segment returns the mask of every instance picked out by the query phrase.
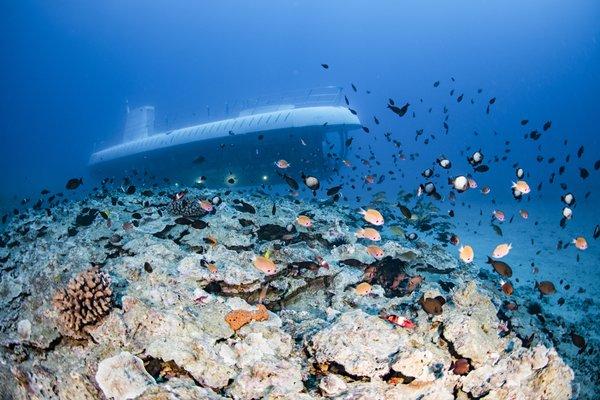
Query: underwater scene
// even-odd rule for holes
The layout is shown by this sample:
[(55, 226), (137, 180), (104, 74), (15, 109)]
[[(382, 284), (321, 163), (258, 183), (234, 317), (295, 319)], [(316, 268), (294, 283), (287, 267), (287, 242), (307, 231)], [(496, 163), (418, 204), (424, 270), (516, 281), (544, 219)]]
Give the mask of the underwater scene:
[(597, 0), (459, 1), (260, 0), (218, 2), (115, 0), (97, 2), (24, 0), (0, 4), (2, 67), (0, 101), (0, 399), (142, 400), (311, 400), (555, 400), (600, 398), (600, 134), (600, 4)]

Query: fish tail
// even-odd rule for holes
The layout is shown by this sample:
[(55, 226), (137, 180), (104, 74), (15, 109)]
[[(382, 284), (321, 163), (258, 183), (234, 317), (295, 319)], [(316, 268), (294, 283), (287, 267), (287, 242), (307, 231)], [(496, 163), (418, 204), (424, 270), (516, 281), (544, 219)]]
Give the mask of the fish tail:
[(489, 256), (487, 256), (487, 260), (486, 262), (487, 264), (491, 264), (493, 263), (493, 259)]

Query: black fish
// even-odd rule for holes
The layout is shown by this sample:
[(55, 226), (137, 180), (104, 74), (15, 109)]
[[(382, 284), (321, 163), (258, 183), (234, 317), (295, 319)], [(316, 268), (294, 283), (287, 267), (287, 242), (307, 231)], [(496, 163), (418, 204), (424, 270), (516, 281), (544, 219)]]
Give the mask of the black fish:
[(357, 115), (357, 113), (354, 109), (348, 108), (348, 109), (353, 115)]
[(411, 219), (412, 215), (412, 212), (406, 206), (399, 204), (398, 203), (398, 207), (399, 207), (401, 212), (407, 219)]
[(51, 192), (47, 189), (43, 189), (40, 193), (41, 195), (45, 195), (50, 193)]
[(598, 239), (600, 236), (600, 225), (596, 225), (596, 226), (593, 233), (593, 237), (594, 239)]
[(325, 69), (329, 69), (329, 65), (324, 63), (320, 65)]
[(497, 235), (502, 236), (503, 236), (503, 234), (502, 230), (498, 225), (491, 223), (491, 225)]
[(67, 233), (69, 237), (73, 237), (74, 236), (78, 233), (78, 230), (74, 227), (69, 227)]
[(526, 124), (530, 121), (526, 119), (522, 119), (524, 120), (521, 120), (520, 125), (521, 123), (521, 127), (522, 126), (528, 125)]
[(357, 90), (356, 86), (352, 83), (351, 82), (351, 86), (354, 91), (357, 92)]
[(489, 100), (489, 104), (492, 105), (496, 102), (496, 98), (494, 97)]
[(327, 196), (333, 196), (335, 195), (342, 189), (343, 185), (337, 185), (339, 186), (335, 186), (328, 189), (327, 190), (326, 192)]
[(126, 188), (127, 189), (123, 189), (123, 192), (127, 194), (127, 195), (131, 195), (135, 193), (136, 189), (137, 188), (133, 185), (131, 185)]
[(459, 95), (457, 98), (457, 102), (461, 103), (459, 102), (461, 102), (463, 98), (463, 94)]
[(191, 220), (191, 219), (184, 217), (177, 217), (174, 222), (177, 224), (182, 225), (191, 225), (194, 221)]
[(364, 126), (362, 126), (363, 131), (367, 133), (371, 132), (370, 131), (368, 127)]
[(246, 227), (254, 225), (254, 222), (250, 220), (240, 218), (238, 221), (242, 227)]
[(580, 176), (582, 179), (586, 179), (589, 175), (589, 173), (587, 169), (585, 168), (579, 168), (580, 172)]
[(256, 212), (256, 210), (252, 205), (241, 200), (234, 200), (234, 204), (236, 205), (232, 206), (238, 211), (253, 214), (257, 213)]
[(440, 82), (441, 81), (437, 81), (435, 82), (434, 82), (433, 86), (437, 88), (439, 86)]
[(280, 175), (282, 174), (279, 174), (285, 181), (292, 190), (297, 190), (299, 189), (299, 185), (297, 181), (291, 177), (286, 174)]
[(406, 113), (408, 109), (409, 105), (409, 103), (406, 103), (404, 106), (400, 107), (400, 108), (394, 105), (390, 104), (387, 105), (387, 109), (388, 108), (400, 117), (403, 117)]
[(68, 181), (65, 186), (67, 188), (65, 189), (72, 190), (77, 189), (79, 186), (83, 184), (83, 179), (81, 178), (73, 178), (69, 180)]
[(348, 147), (352, 144), (353, 138), (353, 137), (346, 139), (345, 143), (346, 147)]
[(193, 161), (194, 164), (200, 164), (204, 163), (205, 159), (206, 161), (205, 157), (204, 157), (200, 155), (201, 156), (196, 157)]
[(483, 173), (488, 171), (489, 170), (489, 166), (485, 165), (480, 165), (476, 167), (473, 169), (477, 172)]
[(190, 226), (195, 229), (204, 229), (209, 226), (209, 223), (203, 220), (199, 220), (196, 220), (191, 223)]
[(550, 129), (552, 123), (551, 121), (547, 121), (543, 126), (543, 130), (546, 131), (549, 129)]
[(380, 123), (377, 117), (374, 116), (373, 119), (374, 117), (374, 121), (378, 126)]
[(271, 213), (273, 214), (271, 215), (275, 215), (276, 213), (276, 209), (277, 211), (276, 206), (276, 204), (274, 203), (272, 207)]
[(600, 169), (600, 160), (597, 160), (594, 165), (594, 169), (596, 170)]

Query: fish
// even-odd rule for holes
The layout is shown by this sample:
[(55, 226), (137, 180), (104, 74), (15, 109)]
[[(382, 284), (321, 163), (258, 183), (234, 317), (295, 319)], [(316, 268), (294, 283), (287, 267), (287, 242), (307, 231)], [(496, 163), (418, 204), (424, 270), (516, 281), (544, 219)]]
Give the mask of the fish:
[(588, 248), (588, 244), (585, 238), (581, 236), (578, 237), (573, 239), (572, 242), (575, 246), (577, 249), (582, 250), (582, 251), (587, 249)]
[(324, 63), (321, 64), (322, 68), (327, 69), (329, 69), (329, 65)]
[(520, 180), (516, 181), (518, 182), (512, 182), (512, 184), (511, 188), (514, 189), (523, 194), (527, 194), (530, 193), (530, 188), (526, 181)]
[(549, 129), (550, 129), (551, 125), (552, 125), (552, 121), (546, 121), (543, 126), (543, 130), (546, 131)]
[(561, 201), (564, 202), (567, 206), (571, 206), (575, 204), (576, 200), (573, 194), (569, 192), (561, 196)]
[(524, 210), (525, 209), (520, 209), (519, 212), (520, 216), (524, 219), (528, 219), (529, 216), (528, 211)]
[(412, 218), (412, 213), (409, 208), (399, 203), (398, 204), (397, 206), (399, 207), (401, 212), (405, 218), (410, 219)]
[(372, 290), (372, 286), (368, 283), (366, 282), (362, 282), (356, 286), (355, 289), (355, 293), (360, 296), (365, 296), (370, 294)]
[(303, 173), (301, 175), (305, 185), (311, 190), (313, 191), (313, 195), (316, 195), (316, 190), (320, 189), (320, 184), (319, 180), (316, 177), (308, 175), (308, 176)]
[(369, 239), (367, 240), (376, 241), (380, 241), (381, 237), (380, 233), (376, 230), (372, 228), (362, 228), (358, 230), (357, 230), (355, 234), (358, 238)]
[(302, 226), (308, 228), (312, 227), (313, 225), (312, 221), (308, 216), (304, 215), (299, 215), (296, 220), (297, 223)]
[(593, 232), (593, 237), (595, 240), (599, 238), (600, 236), (600, 225), (596, 225)]
[(493, 210), (492, 214), (495, 219), (501, 222), (505, 221), (505, 214), (503, 211), (497, 210)]
[(425, 178), (427, 179), (431, 177), (432, 176), (434, 171), (430, 168), (428, 168), (422, 172), (421, 175)]
[(273, 261), (266, 257), (262, 256), (254, 256), (253, 260), (253, 264), (255, 268), (267, 275), (274, 275), (277, 271), (277, 267)]
[(575, 332), (571, 332), (570, 334), (571, 340), (574, 345), (579, 348), (579, 350), (578, 354), (582, 354), (585, 350), (587, 346), (586, 340), (580, 335), (576, 334)]
[(524, 172), (523, 168), (517, 168), (515, 172), (516, 177), (520, 180), (521, 179), (523, 178), (525, 173)]
[(79, 186), (83, 184), (83, 179), (81, 178), (73, 178), (68, 180), (65, 186), (66, 189), (70, 190), (74, 190), (78, 188)]
[(582, 146), (584, 145), (580, 146), (577, 152), (577, 157), (580, 158), (581, 158), (584, 152), (584, 146)]
[(238, 211), (247, 213), (254, 214), (256, 213), (256, 209), (250, 204), (242, 200), (237, 200), (237, 199), (232, 202), (234, 203), (233, 208), (234, 208)]
[(378, 246), (374, 245), (371, 245), (367, 247), (367, 253), (373, 257), (378, 260), (384, 257), (384, 253), (383, 249)]
[(209, 223), (203, 220), (199, 219), (195, 220), (189, 225), (193, 228), (198, 230), (207, 228), (209, 225)]
[(209, 213), (213, 211), (214, 208), (212, 203), (211, 201), (203, 200), (199, 200), (198, 202), (200, 206), (204, 211)]
[(326, 193), (327, 195), (328, 196), (333, 196), (337, 194), (342, 189), (343, 185), (338, 185), (327, 189)]
[(136, 187), (133, 185), (129, 185), (127, 188), (121, 187), (121, 189), (125, 194), (129, 195), (133, 195), (136, 191)]
[(447, 169), (451, 168), (452, 164), (450, 160), (443, 156), (441, 156), (437, 158), (436, 161), (441, 168)]
[(198, 165), (203, 163), (207, 160), (206, 159), (204, 156), (200, 155), (201, 156), (197, 156), (193, 161), (193, 163)]
[(393, 314), (389, 314), (387, 315), (383, 315), (380, 317), (391, 323), (397, 326), (410, 329), (416, 327), (416, 324), (412, 321), (406, 317), (400, 316)]
[(470, 263), (473, 261), (474, 257), (474, 251), (472, 247), (468, 245), (466, 246), (461, 246), (459, 249), (459, 257), (462, 261), (466, 263)]
[(413, 233), (405, 234), (405, 238), (410, 241), (413, 241), (417, 239), (418, 237), (418, 235), (416, 233), (412, 232)]
[(279, 174), (284, 180), (292, 190), (297, 190), (299, 189), (299, 185), (297, 181), (288, 175), (286, 174)]
[(565, 206), (562, 211), (563, 218), (567, 220), (570, 220), (572, 217), (572, 209), (566, 206)]
[(485, 165), (481, 164), (483, 165), (478, 165), (478, 166), (474, 168), (474, 171), (481, 173), (483, 173), (489, 171), (489, 166)]
[(552, 282), (548, 281), (541, 281), (540, 283), (536, 282), (535, 284), (535, 288), (537, 288), (541, 295), (551, 295), (557, 292), (554, 284)]
[(418, 302), (421, 304), (423, 310), (428, 314), (433, 315), (441, 315), (443, 312), (443, 306), (447, 301), (441, 296), (437, 296), (433, 298), (425, 298), (423, 295)]
[(514, 288), (513, 285), (509, 282), (508, 282), (501, 280), (500, 283), (501, 290), (507, 295), (511, 296), (514, 292)]
[(472, 155), (467, 158), (467, 160), (472, 166), (476, 166), (482, 163), (483, 162), (484, 156), (480, 149), (477, 151), (472, 154)]
[(276, 160), (275, 164), (278, 168), (282, 169), (286, 169), (290, 167), (291, 166), (286, 160), (282, 159), (281, 159), (277, 161)]
[(390, 110), (400, 117), (403, 117), (406, 113), (410, 104), (408, 103), (401, 107), (398, 107), (393, 104), (393, 102), (390, 102), (387, 106)]
[(505, 257), (509, 253), (512, 248), (512, 246), (509, 242), (509, 244), (504, 243), (496, 246), (496, 247), (493, 251), (492, 256), (495, 258), (501, 258)]
[(589, 177), (589, 172), (586, 168), (580, 167), (579, 169), (580, 173), (581, 174), (579, 174), (582, 179), (585, 179)]
[(364, 220), (376, 226), (380, 226), (384, 224), (384, 219), (380, 212), (374, 209), (370, 209), (366, 210), (360, 209), (359, 214), (361, 214), (362, 215)]
[(454, 178), (448, 178), (448, 184), (453, 186), (454, 189), (460, 193), (464, 192), (470, 188), (469, 182), (468, 178), (462, 175), (461, 175)]

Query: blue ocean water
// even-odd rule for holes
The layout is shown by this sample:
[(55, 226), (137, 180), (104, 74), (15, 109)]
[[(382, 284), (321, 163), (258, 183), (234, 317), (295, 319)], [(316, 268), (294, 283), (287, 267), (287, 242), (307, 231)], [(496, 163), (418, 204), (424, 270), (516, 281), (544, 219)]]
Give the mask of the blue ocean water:
[[(0, 155), (0, 215), (29, 208), (39, 199), (42, 188), (61, 193), (68, 179), (83, 177), (84, 183), (73, 196), (86, 196), (97, 183), (90, 175), (87, 165), (90, 153), (120, 141), (128, 107), (155, 106), (157, 130), (169, 130), (217, 118), (233, 100), (293, 90), (327, 86), (339, 86), (369, 133), (356, 129), (347, 159), (356, 169), (341, 167), (323, 186), (344, 185), (342, 201), (354, 207), (366, 206), (379, 191), (396, 204), (399, 191), (413, 193), (427, 181), (420, 173), (430, 167), (439, 175), (432, 179), (445, 199), (437, 204), (441, 213), (454, 212), (455, 234), (476, 250), (475, 268), (487, 268), (485, 257), (499, 242), (513, 243), (508, 258), (522, 287), (530, 288), (539, 280), (565, 281), (582, 291), (561, 294), (568, 299), (564, 307), (554, 304), (554, 311), (575, 323), (590, 324), (594, 316), (577, 312), (586, 298), (598, 299), (600, 247), (593, 234), (600, 221), (600, 142), (597, 117), (600, 113), (600, 3), (594, 0), (558, 1), (374, 1), (335, 1), (187, 2), (108, 1), (104, 2), (4, 2), (1, 6)], [(449, 200), (448, 177), (470, 174), (479, 186)], [(511, 182), (516, 181), (515, 166), (523, 167), (532, 192), (518, 203), (512, 196)], [(572, 192), (577, 200), (572, 219), (560, 227), (564, 205), (560, 196)], [(466, 160), (475, 150), (482, 150), (489, 172), (476, 173)], [(588, 250), (580, 251), (571, 246), (557, 251), (557, 242), (568, 243), (580, 236), (587, 238)], [(491, 225), (493, 210), (505, 211), (500, 238)], [(388, 109), (389, 98), (399, 106), (410, 103), (407, 114), (401, 118)], [(446, 156), (454, 164), (448, 172), (436, 165), (436, 158)], [(281, 180), (279, 186), (266, 189), (284, 195), (289, 190)], [(312, 194), (304, 189), (299, 196), (310, 202)], [(423, 239), (436, 242), (435, 236), (423, 233)], [(365, 183), (365, 176), (374, 176), (375, 184)], [(276, 152), (288, 159), (284, 145)], [(488, 196), (480, 192), (484, 186), (492, 188)], [(289, 169), (299, 181), (300, 169)], [(520, 217), (519, 210), (527, 210), (529, 218)], [(530, 132), (536, 131), (542, 136), (534, 140)], [(211, 152), (206, 158), (226, 157)]]

